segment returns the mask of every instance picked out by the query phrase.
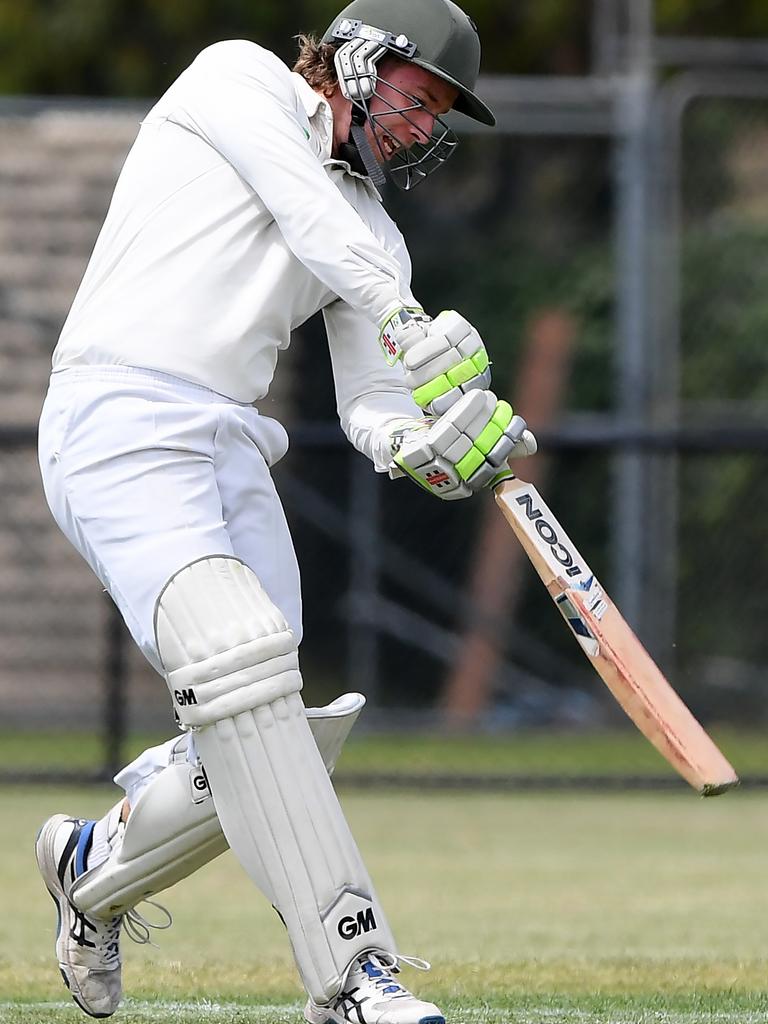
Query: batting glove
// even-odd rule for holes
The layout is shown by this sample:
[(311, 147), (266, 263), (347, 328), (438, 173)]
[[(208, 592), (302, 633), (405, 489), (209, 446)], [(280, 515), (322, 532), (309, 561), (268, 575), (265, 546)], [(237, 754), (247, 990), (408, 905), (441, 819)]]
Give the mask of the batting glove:
[(463, 317), (455, 311), (443, 311), (432, 321), (421, 309), (399, 309), (387, 319), (380, 334), (380, 344), (390, 365), (402, 359), (406, 382), (416, 403), (427, 412), (435, 416), (441, 416), (465, 394), (472, 390), (486, 390), (491, 383), (490, 363), (484, 344), (475, 328)]
[(533, 455), (537, 449), (535, 437), (528, 429), (524, 419), (514, 414), (510, 405), (487, 390), (474, 390), (459, 399), (450, 410), (437, 419), (409, 420), (400, 424), (391, 436), (393, 464), (390, 468), (390, 477), (408, 475), (424, 489), (446, 501), (468, 497), (477, 491), (510, 475), (506, 465), (508, 459)]

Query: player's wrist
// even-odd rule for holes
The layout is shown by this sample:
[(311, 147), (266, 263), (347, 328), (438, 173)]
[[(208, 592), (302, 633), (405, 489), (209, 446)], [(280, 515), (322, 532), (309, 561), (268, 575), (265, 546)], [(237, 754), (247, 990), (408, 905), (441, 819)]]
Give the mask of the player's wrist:
[(405, 339), (413, 336), (419, 338), (425, 336), (421, 325), (430, 319), (422, 308), (418, 306), (400, 306), (389, 312), (381, 323), (379, 331), (379, 343), (386, 361), (389, 365), (393, 365), (403, 357)]

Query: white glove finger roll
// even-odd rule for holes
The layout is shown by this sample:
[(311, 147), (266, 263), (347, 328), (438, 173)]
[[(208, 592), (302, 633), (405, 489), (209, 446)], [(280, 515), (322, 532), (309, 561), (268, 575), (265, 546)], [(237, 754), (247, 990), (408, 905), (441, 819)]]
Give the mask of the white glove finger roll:
[(516, 441), (514, 446), (508, 457), (514, 459), (529, 457), (537, 453), (538, 445), (535, 436), (529, 429), (524, 430), (520, 439)]
[[(450, 422), (460, 431), (464, 433), (469, 433), (471, 424), (486, 414), (487, 405), (486, 396), (493, 393), (479, 390), (471, 390), (463, 395), (445, 414), (444, 418)], [(495, 396), (493, 396), (493, 407), (495, 408)]]
[(440, 376), (459, 364), (462, 360), (459, 351), (450, 347), (447, 351), (434, 355), (413, 370), (406, 362), (413, 353), (407, 353), (404, 360), (406, 383), (412, 391)]
[(410, 370), (415, 370), (431, 360), (447, 352), (453, 348), (444, 336), (426, 336), (423, 340), (419, 341), (406, 351), (403, 358), (403, 365)]
[(488, 485), (493, 478), (498, 475), (500, 469), (486, 462), (478, 468), (472, 476), (468, 479), (467, 484), (473, 492), (479, 491)]
[(443, 310), (429, 325), (429, 333), (441, 334), (447, 338), (451, 345), (457, 346), (471, 334), (476, 334), (479, 343), (479, 336), (471, 324), (455, 310)]
[(414, 438), (406, 440), (400, 449), (399, 454), (408, 466), (415, 469), (427, 464), (431, 461), (435, 453), (430, 441), (428, 433), (421, 433)]
[(426, 408), (426, 411), (437, 417), (441, 417), (453, 407), (465, 394), (467, 385), (464, 385), (464, 390), (460, 387), (455, 387), (438, 398), (433, 400)]
[(429, 428), (428, 435), (429, 441), (433, 449), (439, 453), (443, 453), (462, 436), (461, 432), (446, 416), (437, 421)]
[(510, 438), (504, 433), (499, 440), (485, 457), (486, 462), (493, 467), (496, 473), (502, 468), (512, 453), (517, 442)]
[(504, 430), (504, 434), (511, 438), (515, 442), (519, 441), (527, 428), (527, 423), (520, 415), (514, 415), (508, 425)]

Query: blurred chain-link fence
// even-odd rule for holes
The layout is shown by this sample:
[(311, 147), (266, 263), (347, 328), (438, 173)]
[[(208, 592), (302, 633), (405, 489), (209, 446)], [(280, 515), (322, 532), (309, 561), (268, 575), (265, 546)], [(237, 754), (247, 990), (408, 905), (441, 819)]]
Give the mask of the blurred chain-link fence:
[[(635, 79), (491, 80), (483, 90), (499, 112), (500, 130), (467, 137), (454, 161), (413, 195), (386, 197), (412, 249), (416, 293), (430, 310), (455, 306), (477, 324), (493, 353), (495, 389), (511, 398), (541, 435), (533, 472), (550, 505), (686, 699), (703, 718), (747, 725), (765, 717), (768, 650), (764, 505), (768, 464), (768, 92), (759, 76), (680, 76), (638, 98)], [(599, 726), (618, 722), (619, 713), (583, 659), (526, 560), (515, 557), (513, 535), (499, 541), (491, 499), (444, 505), (403, 482), (379, 478), (349, 447), (334, 422), (332, 383), (320, 325), (312, 321), (297, 333), (266, 411), (284, 421), (293, 435), (292, 450), (275, 472), (302, 563), (306, 624), (303, 661), (308, 703), (318, 703), (348, 687), (369, 695), (369, 727), (498, 729), (526, 726)], [(143, 108), (133, 106), (7, 101), (0, 108), (0, 554), (0, 731), (5, 752), (0, 769), (97, 772), (118, 763), (125, 734), (159, 735), (172, 727), (165, 687), (132, 649), (99, 586), (58, 533), (45, 506), (35, 464), (34, 431), (53, 348)], [(493, 653), (481, 666), (465, 657), (479, 635)], [(24, 736), (47, 736), (43, 764), (38, 743), (25, 754)], [(58, 739), (79, 736), (76, 749)]]

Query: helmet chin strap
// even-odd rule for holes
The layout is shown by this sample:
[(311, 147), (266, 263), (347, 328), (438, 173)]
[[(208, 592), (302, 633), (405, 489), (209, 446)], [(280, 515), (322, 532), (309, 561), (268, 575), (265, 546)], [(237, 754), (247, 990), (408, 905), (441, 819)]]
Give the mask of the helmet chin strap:
[(366, 118), (366, 113), (358, 108), (353, 107), (350, 129), (350, 139), (368, 176), (378, 189), (386, 183), (386, 177), (374, 154), (364, 130), (364, 125)]

